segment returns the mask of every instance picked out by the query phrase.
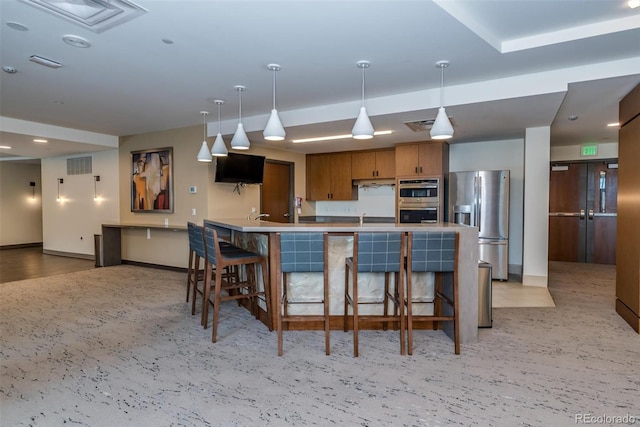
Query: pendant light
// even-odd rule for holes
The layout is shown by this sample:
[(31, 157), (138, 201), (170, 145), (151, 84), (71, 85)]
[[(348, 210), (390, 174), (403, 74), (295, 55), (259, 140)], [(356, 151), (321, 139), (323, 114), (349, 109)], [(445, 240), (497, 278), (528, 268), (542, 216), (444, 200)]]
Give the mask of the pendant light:
[(436, 63), (436, 68), (441, 68), (441, 78), (440, 101), (440, 105), (436, 119), (430, 131), (431, 138), (437, 140), (443, 140), (451, 138), (453, 136), (454, 132), (453, 128), (444, 108), (443, 96), (444, 86), (444, 69), (449, 66), (449, 61), (440, 61)]
[(206, 117), (209, 113), (206, 111), (199, 112), (203, 115), (203, 139), (201, 147), (196, 159), (200, 162), (212, 162), (212, 157), (206, 140), (207, 136), (206, 134), (207, 130), (206, 123)]
[(245, 86), (238, 85), (234, 87), (239, 94), (239, 119), (236, 131), (232, 139), (231, 144), (231, 149), (242, 150), (248, 150), (250, 146), (250, 141), (249, 141), (243, 126), (241, 118), (242, 116), (242, 92), (246, 90)]
[(371, 66), (369, 61), (359, 61), (356, 66), (362, 69), (362, 102), (359, 114), (355, 123), (352, 129), (352, 137), (355, 139), (372, 139), (374, 134), (374, 129), (368, 116), (364, 105), (365, 83), (365, 69)]
[(273, 107), (270, 116), (263, 132), (263, 135), (266, 140), (273, 141), (280, 141), (284, 140), (286, 134), (276, 109), (276, 73), (282, 68), (277, 64), (269, 64), (267, 68), (273, 72)]
[(218, 130), (217, 135), (211, 150), (211, 155), (217, 157), (226, 157), (228, 154), (228, 150), (221, 134), (221, 127), (220, 110), (221, 106), (225, 102), (222, 100), (214, 100), (214, 102), (218, 107)]

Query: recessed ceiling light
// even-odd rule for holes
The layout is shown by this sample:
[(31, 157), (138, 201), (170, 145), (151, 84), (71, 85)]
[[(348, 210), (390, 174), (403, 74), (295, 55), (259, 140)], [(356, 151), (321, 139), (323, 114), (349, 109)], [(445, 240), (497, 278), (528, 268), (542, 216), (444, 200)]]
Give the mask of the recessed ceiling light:
[(640, 7), (640, 0), (629, 0), (627, 3), (628, 7), (632, 9), (634, 9)]
[(607, 127), (617, 127), (619, 126), (619, 122), (615, 122), (613, 123), (609, 123), (608, 122)]
[[(352, 138), (352, 134), (344, 134), (342, 135), (336, 135), (320, 137), (307, 138), (303, 139), (297, 139), (290, 141), (293, 143), (300, 143), (313, 142), (333, 140)], [(374, 132), (375, 136), (392, 134), (390, 133), (394, 132), (390, 130), (383, 131), (378, 131)]]
[(170, 39), (166, 38), (163, 38), (162, 41), (163, 43), (171, 45), (172, 44), (174, 44), (174, 41)]
[(80, 48), (87, 48), (91, 46), (91, 43), (86, 39), (82, 37), (74, 35), (63, 35), (62, 39), (64, 43), (73, 47)]
[(9, 66), (4, 66), (2, 67), (3, 71), (4, 71), (9, 74), (14, 74), (18, 71), (17, 70), (15, 67)]
[(48, 140), (44, 139), (41, 139), (37, 138), (32, 140), (34, 141), (32, 142), (43, 143), (48, 143)]
[(580, 117), (576, 115), (572, 115), (568, 117), (568, 120), (573, 121), (575, 121)]
[(27, 31), (30, 29), (24, 25), (17, 22), (9, 21), (11, 22), (7, 22), (6, 25), (11, 28), (18, 31)]
[(0, 145), (0, 149), (11, 149), (12, 147), (10, 146)]

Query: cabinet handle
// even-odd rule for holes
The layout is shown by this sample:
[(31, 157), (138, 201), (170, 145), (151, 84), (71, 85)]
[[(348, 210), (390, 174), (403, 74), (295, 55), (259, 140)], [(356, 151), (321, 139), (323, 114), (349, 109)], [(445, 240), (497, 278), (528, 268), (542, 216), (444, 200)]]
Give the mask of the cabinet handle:
[(379, 171), (377, 171), (375, 172), (376, 176), (379, 176)]
[(376, 176), (376, 172), (374, 171), (372, 171), (372, 177), (375, 177)]
[(419, 168), (420, 169), (420, 173), (422, 173), (423, 172), (422, 167), (421, 165)]
[(418, 168), (416, 165), (415, 169), (415, 173), (418, 173)]

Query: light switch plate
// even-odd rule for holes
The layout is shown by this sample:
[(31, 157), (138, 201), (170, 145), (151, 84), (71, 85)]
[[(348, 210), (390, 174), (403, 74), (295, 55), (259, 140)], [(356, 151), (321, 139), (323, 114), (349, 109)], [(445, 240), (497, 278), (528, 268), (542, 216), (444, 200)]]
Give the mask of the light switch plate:
[(198, 193), (197, 192), (197, 187), (195, 186), (190, 186), (189, 189), (189, 193), (194, 194)]

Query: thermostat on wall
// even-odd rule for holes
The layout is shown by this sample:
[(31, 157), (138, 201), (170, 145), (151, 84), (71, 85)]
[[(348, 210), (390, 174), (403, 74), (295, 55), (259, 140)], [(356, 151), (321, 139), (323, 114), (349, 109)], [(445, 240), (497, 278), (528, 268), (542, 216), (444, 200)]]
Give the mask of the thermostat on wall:
[(197, 187), (195, 186), (190, 186), (189, 189), (189, 193), (195, 194), (196, 192), (197, 194)]

